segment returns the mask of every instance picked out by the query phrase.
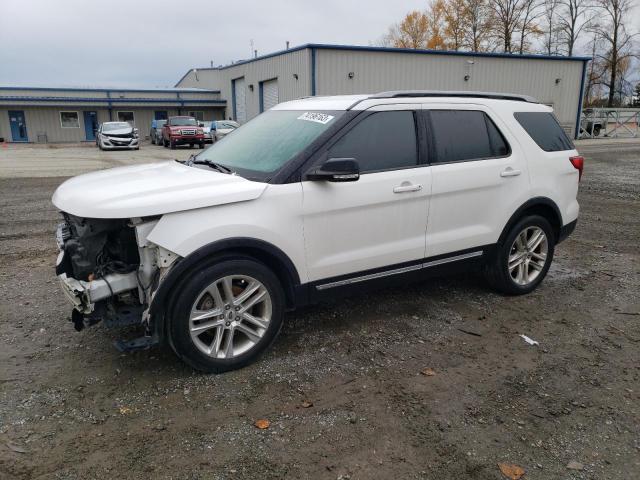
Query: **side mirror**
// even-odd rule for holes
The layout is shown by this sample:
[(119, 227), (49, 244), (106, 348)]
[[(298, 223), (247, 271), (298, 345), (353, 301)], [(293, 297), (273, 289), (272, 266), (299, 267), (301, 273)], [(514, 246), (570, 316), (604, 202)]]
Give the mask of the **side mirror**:
[(358, 162), (353, 158), (330, 158), (317, 168), (309, 172), (306, 176), (308, 180), (321, 180), (333, 182), (343, 182), (358, 181), (360, 173)]

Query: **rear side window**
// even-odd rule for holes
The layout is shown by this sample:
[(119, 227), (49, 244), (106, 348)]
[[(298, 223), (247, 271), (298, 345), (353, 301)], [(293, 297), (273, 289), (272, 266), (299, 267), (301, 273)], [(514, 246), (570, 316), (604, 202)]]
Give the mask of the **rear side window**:
[(520, 124), (541, 149), (548, 152), (571, 150), (575, 148), (573, 143), (569, 138), (561, 127), (553, 114), (548, 112), (517, 112), (513, 115)]
[(389, 111), (373, 113), (359, 123), (332, 146), (329, 151), (329, 156), (333, 158), (355, 158), (358, 162), (362, 173), (385, 170), (413, 167), (418, 165), (417, 140), (414, 114), (410, 111)]
[(503, 136), (493, 122), (484, 112), (463, 110), (430, 110), (431, 126), (436, 152), (436, 161), (440, 163), (475, 160), (507, 156), (510, 152), (510, 148)]

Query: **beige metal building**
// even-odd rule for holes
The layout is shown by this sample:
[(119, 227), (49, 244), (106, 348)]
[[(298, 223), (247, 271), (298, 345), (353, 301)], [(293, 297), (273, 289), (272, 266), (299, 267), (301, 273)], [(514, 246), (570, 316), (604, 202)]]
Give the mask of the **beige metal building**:
[(222, 119), (225, 115), (226, 101), (221, 98), (219, 91), (199, 88), (149, 89), (97, 89), (0, 87), (0, 137), (9, 142), (37, 142), (44, 143), (94, 141), (95, 131), (100, 123), (107, 121), (128, 121), (139, 129), (141, 137), (148, 136), (152, 119), (166, 118), (172, 115), (190, 115), (202, 120)]
[(434, 51), (334, 45), (307, 44), (301, 46), (221, 67), (192, 69), (181, 78), (176, 87), (202, 88), (220, 91), (221, 97), (229, 102), (226, 117), (245, 122), (277, 103), (311, 95), (367, 93), (402, 89), (487, 91), (526, 94), (554, 107), (559, 121), (570, 134), (575, 136), (580, 115), (587, 62), (590, 58), (534, 55)]

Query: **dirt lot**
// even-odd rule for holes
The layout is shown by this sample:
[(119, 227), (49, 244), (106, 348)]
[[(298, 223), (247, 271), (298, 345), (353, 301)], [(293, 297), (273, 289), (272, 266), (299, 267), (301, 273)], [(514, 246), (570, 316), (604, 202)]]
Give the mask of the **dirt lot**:
[[(588, 160), (580, 195), (582, 212), (576, 233), (560, 246), (551, 273), (539, 289), (528, 297), (506, 298), (489, 292), (476, 276), (445, 278), (311, 308), (288, 316), (284, 330), (272, 350), (256, 364), (237, 372), (214, 376), (200, 375), (179, 363), (170, 351), (160, 349), (124, 355), (114, 349), (110, 341), (132, 332), (105, 330), (101, 325), (76, 334), (67, 320), (70, 308), (58, 289), (52, 268), (55, 257), (53, 230), (58, 218), (48, 198), (63, 178), (17, 178), (0, 180), (0, 468), (0, 479), (84, 479), (103, 478), (220, 479), (501, 479), (498, 462), (514, 463), (526, 469), (525, 479), (639, 479), (640, 475), (640, 144), (591, 144), (581, 148)], [(525, 334), (540, 342), (539, 347), (527, 345), (518, 335)], [(266, 431), (253, 426), (258, 418), (272, 422)], [(421, 375), (424, 368), (433, 368), (434, 376)]]

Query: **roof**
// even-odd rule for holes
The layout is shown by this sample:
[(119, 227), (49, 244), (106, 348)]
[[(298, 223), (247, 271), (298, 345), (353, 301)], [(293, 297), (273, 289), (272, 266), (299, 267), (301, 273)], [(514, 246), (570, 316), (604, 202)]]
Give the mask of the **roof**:
[(213, 90), (198, 88), (172, 87), (173, 88), (150, 88), (146, 89), (134, 88), (99, 88), (67, 87), (41, 87), (19, 86), (0, 86), (0, 91), (12, 90), (43, 91), (56, 91), (79, 92), (84, 91), (108, 93), (109, 92), (133, 92), (138, 93), (142, 92), (149, 93), (215, 93), (220, 93), (220, 90)]
[(347, 110), (356, 103), (369, 98), (369, 95), (339, 95), (335, 96), (324, 96), (306, 97), (301, 99), (280, 103), (271, 109), (273, 110), (306, 110), (310, 109), (317, 110)]
[(243, 60), (227, 65), (220, 67), (213, 67), (193, 68), (186, 72), (176, 84), (177, 85), (190, 73), (194, 70), (222, 70), (249, 63), (306, 49), (323, 50), (341, 50), (361, 52), (376, 52), (397, 53), (427, 55), (475, 57), (488, 57), (497, 58), (520, 59), (548, 60), (557, 61), (578, 61), (585, 62), (591, 60), (591, 57), (532, 54), (522, 54), (491, 52), (454, 51), (440, 50), (414, 49), (349, 45), (339, 45), (308, 43), (292, 48), (278, 51), (247, 60)]
[(437, 102), (443, 99), (457, 103), (464, 103), (465, 100), (480, 99), (494, 101), (504, 101), (534, 104), (539, 104), (534, 98), (523, 95), (504, 93), (493, 93), (466, 91), (462, 92), (446, 91), (439, 92), (435, 91), (414, 91), (409, 90), (405, 91), (382, 92), (370, 95), (347, 95), (306, 97), (301, 99), (281, 103), (272, 108), (272, 110), (339, 110), (363, 110), (377, 104), (396, 103), (416, 103)]

